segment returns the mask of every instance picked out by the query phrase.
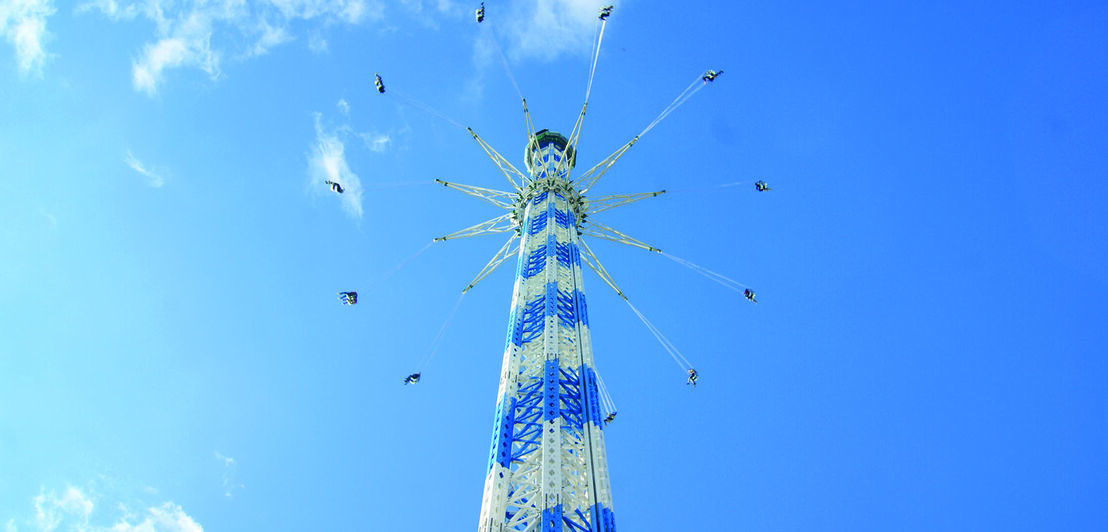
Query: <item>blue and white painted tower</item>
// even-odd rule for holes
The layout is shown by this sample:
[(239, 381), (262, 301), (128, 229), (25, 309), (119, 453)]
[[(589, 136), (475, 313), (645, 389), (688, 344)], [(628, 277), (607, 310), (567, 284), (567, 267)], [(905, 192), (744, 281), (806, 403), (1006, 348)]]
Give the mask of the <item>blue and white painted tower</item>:
[(479, 526), (481, 532), (517, 530), (570, 531), (610, 531), (615, 529), (603, 433), (604, 425), (593, 358), (581, 266), (578, 226), (587, 204), (567, 178), (575, 162), (574, 148), (563, 135), (542, 129), (532, 136), (525, 156), (530, 179), (519, 193), (512, 216), (519, 223), (520, 245), (492, 439)]
[[(660, 191), (585, 197), (588, 192), (637, 141), (717, 75), (713, 70), (698, 77), (636, 136), (581, 175), (573, 178), (578, 141), (588, 105), (588, 96), (569, 137), (548, 130), (534, 131), (525, 99), (522, 105), (529, 138), (525, 152), (526, 174), (517, 169), (470, 128), (466, 128), (512, 186), (508, 192), (435, 179), (439, 183), (485, 201), (507, 212), (493, 218), (434, 240), (441, 241), (494, 233), (512, 234), (465, 290), (463, 294), (515, 255), (517, 265), (479, 521), (478, 532), (610, 532), (615, 530), (603, 427), (615, 417), (615, 408), (594, 365), (582, 270), (586, 266), (630, 306), (695, 386), (697, 374), (689, 363), (629, 301), (586, 244), (583, 237), (607, 240), (654, 252), (662, 251), (594, 220), (593, 215), (665, 193)], [(589, 89), (606, 20), (611, 6), (601, 9), (600, 25), (589, 76)]]

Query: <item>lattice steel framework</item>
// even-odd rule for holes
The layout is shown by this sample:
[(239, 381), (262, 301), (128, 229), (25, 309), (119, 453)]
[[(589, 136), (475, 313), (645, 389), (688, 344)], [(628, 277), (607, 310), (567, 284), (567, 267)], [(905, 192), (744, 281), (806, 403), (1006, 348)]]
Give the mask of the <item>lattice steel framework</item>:
[(581, 265), (589, 267), (623, 298), (622, 293), (580, 237), (593, 236), (653, 251), (660, 251), (611, 228), (586, 219), (590, 215), (658, 195), (666, 191), (585, 198), (584, 194), (635, 141), (630, 142), (575, 180), (569, 178), (576, 161), (576, 142), (586, 109), (582, 110), (570, 138), (547, 130), (534, 132), (525, 100), (524, 109), (529, 141), (525, 152), (526, 176), (472, 131), (468, 130), (513, 187), (509, 192), (437, 180), (440, 184), (472, 195), (508, 212), (494, 218), (434, 240), (441, 241), (493, 233), (515, 232), (464, 290), (468, 290), (516, 254), (517, 266), (479, 525), (479, 532), (528, 531), (614, 532), (615, 528), (603, 432), (608, 412), (594, 365)]
[[(576, 179), (570, 176), (576, 162), (576, 146), (588, 104), (586, 100), (569, 138), (545, 129), (535, 133), (525, 99), (522, 104), (529, 138), (525, 152), (526, 176), (470, 129), (466, 128), (512, 186), (511, 192), (436, 180), (441, 184), (483, 200), (508, 212), (489, 220), (435, 239), (441, 241), (493, 233), (513, 233), (463, 292), (463, 294), (516, 254), (517, 267), (478, 531), (610, 532), (615, 530), (603, 430), (615, 414), (598, 375), (595, 371), (581, 266), (587, 266), (621, 297), (627, 299), (581, 237), (585, 236), (617, 242), (653, 252), (661, 251), (606, 225), (589, 220), (589, 216), (665, 193), (661, 191), (603, 196), (586, 199), (585, 195), (648, 130), (709, 81), (706, 77), (695, 81), (639, 134)], [(675, 360), (695, 378), (695, 371), (672, 352)], [(638, 314), (657, 337), (658, 332)]]
[(530, 181), (520, 193), (514, 210), (520, 222), (520, 246), (479, 528), (483, 532), (512, 530), (603, 531), (615, 530), (603, 434), (603, 422), (593, 361), (581, 267), (578, 217), (582, 200), (567, 178), (574, 159), (573, 149), (561, 135), (543, 131), (532, 137), (526, 154)]

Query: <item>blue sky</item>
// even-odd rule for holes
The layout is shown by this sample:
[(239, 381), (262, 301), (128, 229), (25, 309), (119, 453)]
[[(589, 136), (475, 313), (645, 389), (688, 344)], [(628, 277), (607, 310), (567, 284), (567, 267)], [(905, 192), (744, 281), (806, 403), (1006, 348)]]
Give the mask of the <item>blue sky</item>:
[[(399, 382), (421, 362), (462, 289), (503, 242), (494, 235), (434, 245), (387, 279), (385, 275), (436, 237), (497, 215), (491, 206), (430, 183), (436, 178), (501, 189), (505, 182), (459, 123), (473, 128), (519, 168), (526, 136), (514, 82), (526, 97), (537, 127), (569, 132), (583, 100), (598, 2), (488, 2), (486, 23), (473, 23), (473, 5), (455, 1), (275, 0), (264, 2), (3, 0), (0, 7), (0, 523), (6, 530), (466, 530), (477, 522), (514, 268), (501, 268), (467, 295), (418, 387)], [(597, 240), (591, 246), (630, 299), (696, 366), (702, 377), (695, 391), (635, 315), (596, 276), (586, 276), (596, 364), (621, 414), (605, 433), (617, 523), (622, 530), (1100, 530), (1108, 526), (1108, 341), (1105, 336), (1108, 260), (1108, 9), (1096, 2), (941, 2), (922, 5), (700, 2), (695, 8), (638, 0), (617, 4), (606, 29), (577, 160), (586, 169), (628, 141), (707, 67), (726, 71), (641, 139), (595, 188), (596, 195), (666, 189), (671, 193), (596, 217), (642, 241), (758, 289), (758, 306), (660, 255)], [(359, 290), (357, 307), (339, 305), (339, 290)], [(338, 178), (349, 191), (337, 197), (321, 181)], [(373, 92), (373, 72), (381, 72), (389, 93)], [(749, 184), (760, 177), (775, 189), (760, 195)]]

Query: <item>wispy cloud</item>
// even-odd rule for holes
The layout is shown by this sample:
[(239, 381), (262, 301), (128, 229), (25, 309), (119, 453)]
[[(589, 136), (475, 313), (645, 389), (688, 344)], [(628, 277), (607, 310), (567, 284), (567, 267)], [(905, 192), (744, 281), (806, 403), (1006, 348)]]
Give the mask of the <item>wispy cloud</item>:
[(586, 55), (590, 52), (598, 20), (599, 3), (592, 0), (536, 0), (516, 3), (504, 14), (509, 42), (508, 52), (513, 59), (526, 59), (535, 58), (546, 61), (552, 60), (564, 54)]
[(66, 524), (68, 530), (83, 530), (88, 527), (89, 519), (94, 507), (92, 500), (81, 490), (69, 485), (60, 497), (53, 491), (47, 492), (43, 491), (32, 499), (35, 510), (35, 526), (42, 532), (51, 532)]
[(379, 153), (383, 152), (387, 149), (391, 142), (391, 136), (387, 134), (369, 133), (360, 133), (359, 135), (365, 143), (366, 147), (371, 151)]
[[(105, 519), (102, 511), (95, 511), (98, 505), (94, 503), (94, 496), (78, 487), (67, 486), (61, 495), (44, 489), (32, 499), (35, 514), (30, 523), (37, 532), (69, 531), (88, 532), (203, 532), (202, 527), (177, 504), (169, 501), (148, 508), (141, 516), (131, 511), (123, 504), (114, 505), (123, 515), (109, 526), (101, 523), (112, 523), (113, 519)], [(12, 517), (5, 526), (6, 532), (16, 532), (16, 520)]]
[(237, 463), (235, 459), (228, 456), (224, 455), (218, 451), (214, 451), (215, 459), (223, 464), (222, 485), (225, 498), (232, 498), (234, 490), (244, 488), (243, 484), (237, 482), (236, 477)]
[(350, 112), (350, 107), (348, 102), (344, 98), (340, 98), (336, 104), (336, 106), (343, 115), (348, 117)]
[(166, 502), (160, 505), (148, 508), (142, 522), (132, 523), (132, 518), (125, 517), (108, 529), (113, 532), (203, 532), (202, 527), (190, 516), (184, 512), (181, 506), (171, 502)]
[(49, 224), (50, 229), (57, 230), (58, 226), (58, 220), (56, 216), (51, 212), (42, 207), (39, 208), (39, 213), (46, 219)]
[(146, 177), (150, 187), (159, 188), (164, 185), (164, 179), (160, 172), (156, 172), (146, 166), (139, 160), (128, 150), (124, 158), (124, 163), (138, 173)]
[[(312, 37), (308, 44), (314, 51), (321, 46), (315, 41), (326, 43), (314, 32), (334, 24), (358, 24), (383, 17), (381, 0), (272, 0), (255, 3), (236, 1), (211, 2), (206, 0), (186, 0), (178, 2), (162, 2), (154, 0), (121, 4), (115, 0), (92, 0), (78, 8), (78, 12), (96, 10), (114, 20), (132, 19), (140, 15), (155, 24), (155, 39), (144, 45), (140, 54), (132, 62), (132, 83), (135, 89), (153, 96), (164, 81), (165, 73), (177, 68), (193, 68), (201, 70), (214, 80), (220, 78), (223, 58), (227, 56), (241, 58), (263, 55), (273, 48), (295, 39), (294, 30), (296, 21), (316, 22), (307, 30)], [(228, 48), (220, 43), (235, 43)]]
[(22, 74), (34, 73), (40, 75), (43, 65), (49, 56), (44, 47), (44, 43), (50, 36), (46, 29), (46, 19), (54, 13), (53, 0), (5, 0), (0, 3), (0, 35), (14, 46), (19, 67)]
[(320, 190), (325, 180), (339, 183), (344, 190), (341, 196), (344, 207), (351, 215), (361, 218), (363, 212), (362, 207), (362, 188), (360, 179), (350, 168), (345, 157), (345, 145), (339, 137), (337, 131), (328, 131), (323, 127), (321, 114), (315, 113), (315, 126), (316, 136), (309, 162), (309, 174), (314, 190)]

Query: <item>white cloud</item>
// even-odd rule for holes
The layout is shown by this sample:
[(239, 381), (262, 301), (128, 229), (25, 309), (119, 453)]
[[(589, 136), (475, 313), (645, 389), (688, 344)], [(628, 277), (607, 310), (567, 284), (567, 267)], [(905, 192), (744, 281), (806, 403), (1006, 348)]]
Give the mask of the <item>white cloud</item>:
[(341, 113), (345, 116), (349, 116), (350, 111), (350, 107), (348, 103), (344, 98), (340, 98), (336, 104), (337, 107)]
[[(98, 506), (91, 495), (85, 490), (68, 485), (60, 497), (56, 492), (42, 490), (39, 495), (32, 498), (35, 513), (32, 520), (26, 521), (38, 532), (203, 532), (203, 528), (178, 505), (170, 501), (147, 508), (144, 514), (140, 516), (120, 503), (115, 505), (121, 517), (104, 519), (102, 510), (94, 512)], [(17, 532), (16, 519), (12, 518), (5, 525), (5, 532)], [(114, 521), (113, 525), (108, 526), (101, 524)], [(112, 504), (104, 506), (112, 509)]]
[(249, 56), (258, 56), (266, 54), (271, 49), (293, 39), (286, 27), (272, 25), (267, 21), (263, 20), (259, 22), (259, 31), (260, 35), (257, 39), (253, 48), (246, 54)]
[(359, 135), (365, 143), (367, 148), (374, 152), (380, 153), (385, 151), (391, 143), (391, 138), (388, 134), (365, 133), (360, 133)]
[(121, 7), (116, 0), (91, 0), (77, 7), (76, 12), (81, 13), (95, 9), (100, 11), (113, 20), (129, 20), (134, 18), (139, 12), (139, 6), (136, 4), (131, 4)]
[(345, 209), (351, 214), (359, 218), (362, 216), (362, 187), (359, 177), (351, 171), (345, 157), (345, 145), (338, 136), (338, 132), (328, 132), (323, 128), (321, 116), (318, 112), (315, 116), (316, 138), (309, 163), (309, 173), (314, 190), (322, 189), (323, 181), (330, 181), (339, 183), (344, 190), (341, 197)]
[(124, 159), (125, 164), (126, 164), (135, 171), (147, 178), (149, 186), (156, 188), (161, 188), (164, 184), (164, 179), (161, 174), (148, 168), (140, 161), (128, 150)]
[(235, 490), (243, 488), (243, 484), (237, 482), (235, 477), (236, 475), (237, 463), (235, 459), (224, 455), (218, 451), (214, 451), (215, 458), (223, 464), (222, 486), (224, 491), (225, 498), (232, 498)]
[[(221, 76), (221, 61), (224, 56), (243, 58), (263, 55), (273, 48), (295, 39), (293, 29), (295, 21), (310, 21), (318, 23), (308, 31), (311, 36), (308, 45), (314, 52), (326, 48), (326, 42), (317, 34), (319, 26), (325, 27), (338, 23), (353, 25), (383, 17), (381, 0), (274, 0), (252, 3), (241, 0), (227, 0), (215, 2), (207, 0), (185, 0), (178, 2), (151, 0), (120, 5), (116, 0), (91, 0), (78, 8), (78, 12), (97, 10), (113, 20), (130, 19), (140, 14), (155, 25), (155, 39), (144, 45), (142, 51), (132, 64), (132, 82), (135, 89), (152, 96), (157, 93), (167, 71), (182, 68), (193, 68), (201, 70), (214, 80)], [(234, 43), (235, 49), (225, 49), (224, 43)]]
[(517, 3), (504, 16), (510, 42), (508, 49), (514, 59), (536, 58), (547, 61), (552, 60), (565, 53), (584, 55), (590, 53), (597, 26), (600, 4), (592, 0), (536, 0)]
[(144, 521), (132, 524), (130, 517), (125, 517), (109, 529), (112, 532), (203, 532), (202, 527), (192, 518), (184, 512), (181, 506), (171, 502), (166, 502), (159, 506), (148, 508)]
[(51, 36), (46, 30), (46, 18), (55, 13), (52, 0), (2, 0), (0, 4), (0, 35), (14, 46), (21, 73), (25, 75), (33, 72), (40, 75), (42, 67), (48, 57), (43, 44)]
[(69, 485), (60, 498), (52, 491), (48, 493), (42, 492), (32, 499), (35, 509), (35, 524), (40, 532), (51, 532), (63, 525), (68, 525), (67, 530), (87, 530), (90, 515), (94, 507), (92, 500), (79, 489)]

